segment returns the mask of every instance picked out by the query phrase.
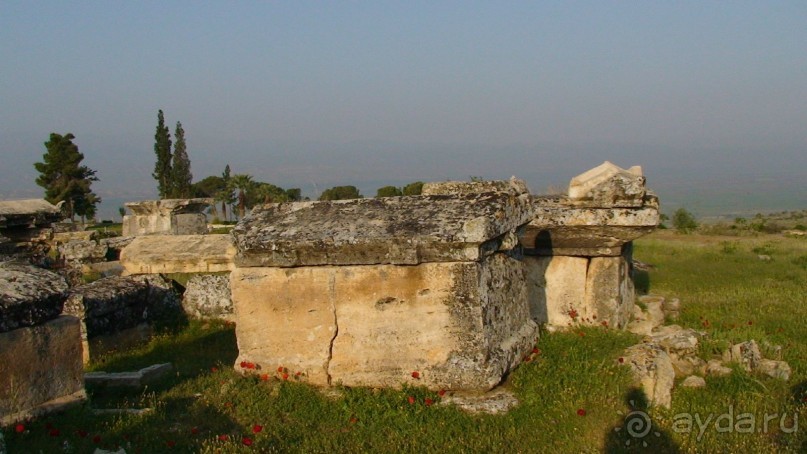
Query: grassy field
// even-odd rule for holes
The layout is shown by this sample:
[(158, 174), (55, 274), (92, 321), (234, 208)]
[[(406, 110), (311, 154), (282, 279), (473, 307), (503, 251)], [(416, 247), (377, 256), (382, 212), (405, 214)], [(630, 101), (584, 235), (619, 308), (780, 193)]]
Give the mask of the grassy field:
[[(543, 334), (532, 357), (511, 374), (506, 385), (520, 399), (520, 405), (505, 415), (469, 415), (442, 403), (439, 393), (409, 387), (399, 390), (341, 389), (326, 395), (309, 386), (289, 371), (285, 381), (282, 372), (271, 371), (265, 376), (242, 377), (231, 369), (237, 353), (232, 325), (194, 322), (176, 333), (161, 335), (142, 349), (111, 357), (90, 366), (92, 370), (131, 370), (167, 360), (175, 364), (176, 374), (145, 390), (127, 393), (91, 388), (89, 404), (63, 414), (51, 416), (4, 429), (9, 453), (91, 452), (97, 447), (113, 450), (122, 446), (127, 453), (186, 452), (703, 452), (807, 452), (807, 421), (803, 421), (807, 386), (807, 241), (776, 236), (742, 237), (688, 236), (659, 232), (636, 243), (635, 258), (654, 266), (651, 271), (637, 275), (637, 286), (652, 293), (682, 299), (681, 325), (701, 329), (710, 335), (701, 352), (704, 359), (720, 353), (729, 343), (755, 339), (769, 358), (780, 354), (794, 369), (788, 383), (738, 370), (726, 378), (707, 378), (706, 389), (675, 389), (672, 409), (648, 408), (641, 393), (632, 387), (629, 371), (618, 362), (624, 348), (640, 341), (635, 335), (598, 328), (578, 328), (565, 333)], [(91, 408), (151, 408), (151, 412), (140, 415), (94, 415)], [(630, 436), (628, 429), (646, 414), (651, 424), (645, 437)], [(696, 421), (687, 431), (685, 415)]]

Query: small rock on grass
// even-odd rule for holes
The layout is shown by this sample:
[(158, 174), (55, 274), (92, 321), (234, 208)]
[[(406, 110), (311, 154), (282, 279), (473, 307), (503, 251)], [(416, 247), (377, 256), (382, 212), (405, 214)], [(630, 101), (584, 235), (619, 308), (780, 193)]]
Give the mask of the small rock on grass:
[(692, 375), (683, 380), (680, 386), (691, 388), (702, 388), (706, 386), (706, 381), (701, 377)]

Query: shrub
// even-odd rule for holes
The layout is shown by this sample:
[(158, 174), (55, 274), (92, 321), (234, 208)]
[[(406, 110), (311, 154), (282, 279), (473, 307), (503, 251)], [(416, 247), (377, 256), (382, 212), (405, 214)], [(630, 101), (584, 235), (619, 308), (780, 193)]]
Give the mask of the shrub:
[(680, 209), (676, 210), (672, 217), (672, 223), (675, 229), (680, 233), (690, 233), (696, 229), (698, 225), (694, 217), (690, 212), (683, 208), (678, 208)]

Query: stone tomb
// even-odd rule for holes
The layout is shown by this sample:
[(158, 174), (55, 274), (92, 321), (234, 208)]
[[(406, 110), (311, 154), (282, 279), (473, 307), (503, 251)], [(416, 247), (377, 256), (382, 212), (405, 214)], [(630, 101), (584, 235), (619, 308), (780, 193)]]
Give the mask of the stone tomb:
[(55, 273), (26, 264), (8, 261), (0, 263), (0, 426), (46, 412), (61, 405), (82, 400), (86, 397), (83, 384), (82, 352), (79, 320), (73, 316), (60, 315), (64, 301), (67, 284), (63, 278)]
[(237, 251), (231, 283), (239, 351), (236, 368), (272, 374), (279, 368), (314, 384), (379, 387), (398, 387), (405, 383), (427, 386), (432, 389), (489, 390), (530, 351), (538, 335), (538, 325), (531, 319), (525, 284), (525, 269), (517, 239), (517, 232), (534, 218), (530, 194), (493, 188), (495, 192), (443, 194), (376, 199), (270, 204), (255, 208), (233, 231)]
[(535, 216), (520, 237), (527, 265), (527, 284), (533, 318), (539, 323), (544, 323), (551, 327), (564, 327), (579, 323), (625, 329), (631, 315), (635, 294), (632, 278), (632, 240), (654, 231), (659, 222), (658, 198), (645, 189), (645, 179), (639, 166), (626, 170), (606, 162), (572, 179), (569, 189), (569, 196), (537, 196), (533, 198)]
[(173, 199), (151, 200), (125, 203), (125, 206), (134, 214), (123, 216), (122, 236), (163, 235), (182, 235), (203, 234), (207, 233), (207, 220), (204, 211), (214, 203), (213, 199), (203, 198), (196, 198), (192, 199)]

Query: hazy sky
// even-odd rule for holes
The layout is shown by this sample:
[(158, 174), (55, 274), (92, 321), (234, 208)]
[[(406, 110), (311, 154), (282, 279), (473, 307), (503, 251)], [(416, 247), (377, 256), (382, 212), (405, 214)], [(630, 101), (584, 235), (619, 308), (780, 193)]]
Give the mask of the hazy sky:
[(523, 177), (535, 193), (559, 184), (607, 159), (624, 167), (642, 164), (652, 187), (675, 203), (698, 203), (709, 189), (760, 188), (790, 197), (786, 203), (807, 206), (807, 49), (807, 1), (702, 2), (567, 2), (350, 2), (20, 1), (0, 1), (0, 198), (42, 196), (32, 164), (41, 159), (49, 132), (73, 133), (89, 167), (96, 169), (101, 180), (92, 186), (104, 199), (154, 197), (153, 144), (157, 110), (164, 109), (168, 125), (183, 122), (195, 179), (222, 172), (224, 166), (278, 185), (300, 187), (310, 196), (336, 184), (354, 184), (371, 196), (379, 186), (421, 180)]

